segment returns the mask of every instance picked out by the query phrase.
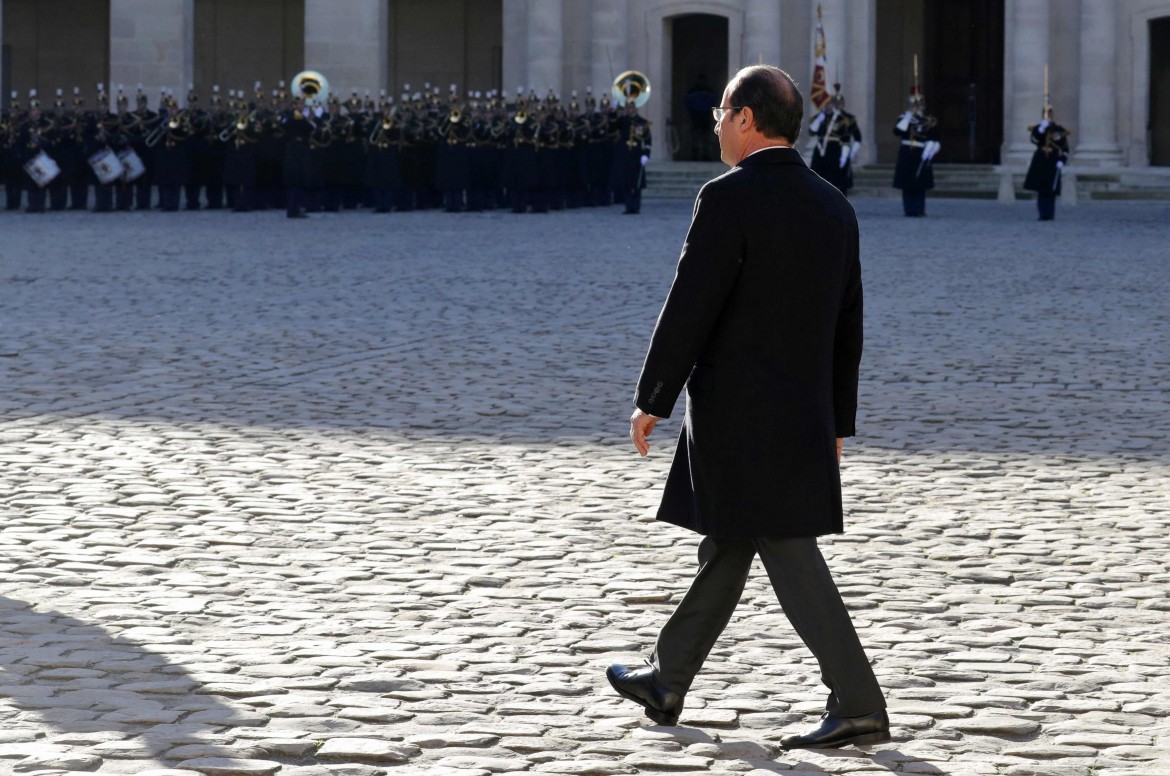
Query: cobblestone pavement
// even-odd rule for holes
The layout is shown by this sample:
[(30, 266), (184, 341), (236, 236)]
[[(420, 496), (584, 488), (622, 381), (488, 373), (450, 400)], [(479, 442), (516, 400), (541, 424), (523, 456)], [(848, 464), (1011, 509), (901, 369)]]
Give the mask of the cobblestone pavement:
[(782, 752), (780, 735), (812, 725), (824, 700), (812, 658), (800, 645), (757, 568), (742, 605), (690, 695), (680, 728), (654, 727), (605, 683), (607, 663), (639, 660), (693, 572), (695, 536), (651, 521), (679, 420), (660, 425), (649, 459), (638, 459), (625, 436), (633, 384), (689, 218), (688, 203), (650, 202), (638, 219), (611, 210), (537, 216), (350, 213), (291, 223), (278, 214), (0, 215), (0, 711), (0, 773), (141, 775), (604, 774), (676, 772), (1008, 774), (1012, 776), (1166, 776), (1170, 771), (1170, 235), (1164, 203), (1117, 203), (1065, 208), (1047, 225), (1026, 205), (931, 201), (928, 219), (904, 220), (889, 200), (860, 200), (868, 321), (860, 431), (844, 457), (848, 531), (823, 545), (890, 699), (895, 742), (865, 751)]

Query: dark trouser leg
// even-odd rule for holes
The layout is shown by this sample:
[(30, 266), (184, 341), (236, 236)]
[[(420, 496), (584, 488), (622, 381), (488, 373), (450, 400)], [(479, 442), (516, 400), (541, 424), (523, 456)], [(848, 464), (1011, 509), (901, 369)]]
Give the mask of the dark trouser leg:
[(907, 190), (903, 189), (902, 194), (902, 198), (904, 213), (905, 217), (912, 217), (916, 215), (915, 199), (915, 193)]
[(5, 185), (6, 210), (17, 210), (21, 207), (22, 193), (23, 193), (21, 184), (15, 180), (9, 179)]
[(63, 182), (59, 182), (55, 180), (49, 187), (49, 193), (50, 209), (56, 211), (65, 210), (68, 202), (68, 186)]
[(82, 184), (75, 184), (70, 187), (70, 209), (77, 210), (83, 210), (87, 209), (88, 203), (88, 184), (80, 183)]
[(1037, 202), (1040, 220), (1053, 220), (1055, 213), (1056, 195), (1048, 193), (1039, 193), (1037, 197)]
[(135, 207), (139, 210), (150, 210), (152, 206), (152, 187), (150, 183), (144, 179), (141, 179), (134, 184), (135, 194)]
[(294, 188), (287, 188), (285, 192), (286, 196), (286, 215), (289, 217), (295, 217), (302, 212), (302, 204), (301, 206), (302, 197), (301, 190)]
[(111, 185), (115, 195), (115, 206), (118, 211), (128, 211), (132, 209), (133, 199), (133, 189), (131, 185), (123, 182), (116, 182)]
[(625, 212), (635, 214), (640, 212), (641, 200), (641, 189), (636, 187), (631, 189), (626, 193), (625, 200)]
[(28, 188), (26, 212), (33, 213), (43, 213), (45, 209), (46, 193), (45, 189), (33, 184)]
[(185, 206), (187, 210), (199, 210), (201, 206), (200, 195), (201, 184), (187, 184), (184, 186), (185, 198)]
[(686, 693), (714, 644), (728, 623), (740, 599), (756, 552), (751, 539), (717, 539), (705, 536), (698, 548), (699, 570), (688, 591), (660, 632), (651, 661), (657, 676), (664, 686), (682, 696)]
[(95, 205), (94, 212), (110, 212), (113, 208), (113, 184), (101, 184), (99, 183), (95, 185)]
[(751, 540), (760, 556), (783, 610), (796, 631), (818, 661), (824, 684), (831, 690), (826, 708), (829, 713), (845, 717), (863, 716), (885, 708), (885, 700), (828, 568), (813, 537), (788, 539), (758, 538)]

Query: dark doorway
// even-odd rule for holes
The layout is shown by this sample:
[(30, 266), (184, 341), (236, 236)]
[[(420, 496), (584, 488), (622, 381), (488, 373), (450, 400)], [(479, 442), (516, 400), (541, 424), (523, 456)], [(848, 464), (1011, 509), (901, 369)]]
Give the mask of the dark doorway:
[(194, 71), (196, 85), (206, 96), (213, 85), (220, 85), (222, 90), (241, 89), (251, 95), (254, 82), (260, 81), (265, 92), (276, 88), (279, 81), (290, 82), (294, 75), (303, 69), (304, 59), (305, 17), (304, 0), (251, 0), (247, 3), (240, 3), (235, 0), (196, 0), (194, 7)]
[(892, 163), (897, 153), (897, 143), (889, 128), (904, 109), (913, 79), (913, 57), (918, 53), (920, 79), (929, 112), (938, 118), (942, 135), (938, 163), (998, 164), (1003, 132), (1004, 32), (1004, 0), (877, 0), (876, 79), (876, 127), (879, 161)]
[(21, 103), (27, 105), (29, 89), (36, 88), (42, 105), (49, 107), (54, 103), (56, 89), (61, 88), (67, 101), (72, 101), (72, 87), (80, 88), (82, 97), (92, 106), (97, 82), (106, 82), (109, 69), (109, 0), (59, 0), (51, 3), (38, 0), (3, 0), (0, 24), (4, 39), (4, 94), (7, 99), (10, 89), (18, 90)]
[(710, 108), (716, 106), (728, 78), (729, 26), (726, 17), (708, 14), (687, 14), (670, 19), (670, 35), (672, 55), (670, 109), (668, 122), (677, 139), (677, 148), (673, 155), (674, 160), (701, 161), (719, 161), (719, 155)]
[(1156, 166), (1170, 166), (1170, 17), (1164, 17), (1150, 21), (1150, 80), (1149, 133), (1150, 164)]
[(938, 118), (942, 133), (942, 148), (937, 161), (948, 162), (998, 164), (1003, 128), (1004, 0), (948, 0), (925, 3), (924, 26), (925, 34), (923, 84), (929, 108)]

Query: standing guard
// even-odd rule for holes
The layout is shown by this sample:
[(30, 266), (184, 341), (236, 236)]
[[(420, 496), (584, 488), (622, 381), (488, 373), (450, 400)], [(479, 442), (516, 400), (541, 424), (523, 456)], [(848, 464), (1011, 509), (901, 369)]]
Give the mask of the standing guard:
[(1062, 171), (1069, 158), (1068, 130), (1053, 120), (1053, 109), (1049, 102), (1048, 83), (1048, 72), (1046, 67), (1045, 72), (1044, 104), (1042, 111), (1042, 122), (1029, 128), (1031, 142), (1036, 148), (1025, 178), (1024, 189), (1036, 192), (1039, 221), (1049, 221), (1054, 219), (1056, 198), (1061, 193), (1062, 181)]
[(852, 164), (861, 146), (861, 134), (855, 117), (844, 110), (845, 102), (840, 83), (836, 83), (830, 103), (815, 116), (810, 123), (810, 141), (813, 147), (811, 169), (846, 195), (853, 184)]
[(925, 215), (926, 192), (934, 187), (932, 160), (941, 148), (939, 140), (941, 135), (936, 118), (926, 112), (925, 99), (915, 86), (909, 101), (909, 108), (900, 118), (892, 132), (901, 138), (893, 185), (901, 190), (905, 217), (921, 217)]
[(78, 164), (81, 151), (80, 146), (78, 118), (73, 110), (67, 109), (63, 89), (57, 87), (48, 134), (49, 140), (54, 149), (54, 158), (60, 166), (60, 174), (48, 185), (49, 208), (54, 211), (64, 211), (68, 204), (70, 186), (78, 174)]
[(387, 96), (383, 90), (380, 100), (378, 112), (373, 118), (373, 127), (368, 138), (368, 148), (366, 174), (366, 184), (371, 193), (374, 213), (388, 213), (395, 205), (401, 183), (401, 176), (398, 139), (401, 127), (398, 127), (392, 98)]

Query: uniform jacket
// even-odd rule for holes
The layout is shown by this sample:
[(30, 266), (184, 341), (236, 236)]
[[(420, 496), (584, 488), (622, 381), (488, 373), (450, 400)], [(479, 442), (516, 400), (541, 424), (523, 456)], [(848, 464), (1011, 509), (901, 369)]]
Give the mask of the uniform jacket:
[(1068, 130), (1053, 122), (1049, 122), (1042, 131), (1040, 124), (1030, 128), (1030, 140), (1037, 147), (1030, 164), (1025, 178), (1024, 189), (1056, 195), (1061, 193), (1061, 177), (1058, 173), (1057, 161), (1067, 164), (1069, 157)]
[(859, 365), (862, 346), (862, 293), (856, 216), (844, 195), (806, 167), (797, 150), (784, 148), (759, 151), (701, 189), (671, 289), (656, 325), (635, 394), (635, 405), (647, 413), (666, 418), (685, 386), (686, 415), (657, 518), (710, 536), (812, 536), (843, 531), (841, 492), (834, 438), (854, 435)]
[(927, 141), (941, 141), (941, 133), (936, 118), (928, 114), (914, 114), (907, 129), (903, 130), (895, 126), (893, 132), (902, 139), (895, 166), (894, 188), (910, 191), (924, 191), (934, 188), (932, 160), (923, 161), (923, 153)]

